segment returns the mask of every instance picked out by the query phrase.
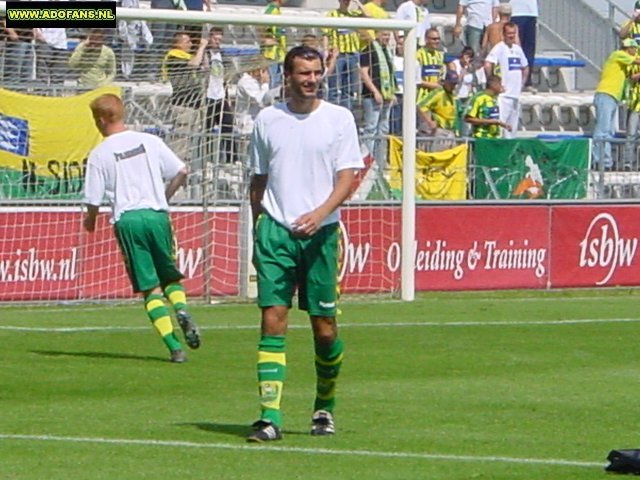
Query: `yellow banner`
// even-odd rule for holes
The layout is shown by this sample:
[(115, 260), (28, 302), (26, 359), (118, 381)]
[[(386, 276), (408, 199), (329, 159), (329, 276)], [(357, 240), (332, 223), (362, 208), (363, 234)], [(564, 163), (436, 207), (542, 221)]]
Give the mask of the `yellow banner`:
[(105, 93), (120, 95), (120, 87), (103, 87), (80, 95), (68, 97), (48, 97), (22, 94), (10, 90), (0, 89), (0, 168), (25, 172), (38, 177), (56, 177), (65, 175), (70, 171), (76, 175), (80, 170), (84, 171), (84, 165), (89, 152), (103, 139), (94, 123), (89, 105), (92, 100)]
[[(466, 200), (468, 178), (467, 173), (468, 144), (463, 144), (448, 150), (432, 153), (416, 150), (416, 195), (419, 199), (428, 200)], [(403, 143), (400, 138), (391, 135), (389, 161), (390, 173), (389, 184), (392, 190), (402, 191), (402, 153)]]

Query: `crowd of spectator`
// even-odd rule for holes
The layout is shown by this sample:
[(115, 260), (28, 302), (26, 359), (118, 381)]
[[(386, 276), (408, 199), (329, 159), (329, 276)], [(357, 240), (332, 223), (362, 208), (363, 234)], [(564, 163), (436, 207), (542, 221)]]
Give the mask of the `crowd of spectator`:
[[(220, 132), (247, 136), (251, 132), (253, 119), (261, 108), (286, 94), (283, 90), (282, 61), (287, 50), (293, 46), (291, 37), (284, 27), (259, 27), (260, 57), (242, 65), (236, 75), (229, 74), (231, 59), (225, 58), (223, 30), (220, 26), (185, 26), (140, 21), (120, 21), (116, 30), (84, 32), (72, 51), (68, 47), (70, 33), (63, 28), (21, 29), (3, 28), (5, 48), (3, 85), (19, 84), (29, 79), (55, 86), (70, 78), (82, 89), (94, 88), (120, 80), (168, 81), (171, 85), (171, 144), (181, 157), (190, 161), (189, 134)], [(357, 0), (336, 0), (336, 8), (327, 12), (328, 17), (410, 18), (418, 23), (417, 79), (418, 135), (445, 138), (468, 135), (476, 137), (511, 137), (517, 133), (520, 109), (519, 98), (529, 81), (536, 37), (528, 34), (537, 15), (537, 0), (459, 0), (453, 35), (462, 39), (464, 47), (458, 56), (452, 58), (442, 46), (442, 29), (432, 27), (427, 0), (408, 0), (400, 4), (395, 13), (386, 11), (386, 0), (371, 0), (363, 5)], [(298, 31), (297, 41), (321, 50), (326, 67), (321, 94), (327, 101), (342, 105), (356, 113), (364, 144), (383, 167), (386, 162), (386, 136), (390, 133), (401, 134), (401, 114), (403, 54), (404, 39), (402, 33), (352, 28), (324, 28), (320, 30)], [(211, 6), (208, 0), (151, 0), (151, 8), (209, 10)], [(286, 0), (271, 0), (263, 14), (278, 15)], [(139, 8), (139, 0), (122, 0), (122, 6)], [(425, 148), (436, 149), (448, 142), (424, 143)]]

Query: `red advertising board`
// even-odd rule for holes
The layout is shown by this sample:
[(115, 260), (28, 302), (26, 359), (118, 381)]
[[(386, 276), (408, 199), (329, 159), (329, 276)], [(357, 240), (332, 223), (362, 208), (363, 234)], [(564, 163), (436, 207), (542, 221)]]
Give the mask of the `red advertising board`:
[[(414, 256), (416, 291), (640, 285), (638, 250), (640, 205), (591, 206), (545, 205), (517, 206), (419, 206), (416, 212), (416, 236)], [(15, 209), (0, 212), (0, 301), (21, 301), (130, 298), (133, 294), (106, 214), (100, 216), (96, 232), (89, 234), (81, 230), (81, 216), (78, 209)], [(186, 276), (185, 285), (190, 296), (238, 295), (240, 279), (240, 223), (237, 210), (204, 212), (183, 210), (172, 213), (177, 240), (177, 264)], [(399, 206), (345, 207), (342, 218), (342, 290), (347, 293), (390, 292), (400, 289), (401, 241), (401, 212)]]
[[(129, 298), (133, 295), (107, 214), (100, 215), (95, 232), (90, 234), (82, 231), (79, 209), (52, 209), (17, 209), (0, 213), (0, 301), (25, 301)], [(208, 212), (206, 222), (203, 212), (175, 212), (172, 216), (177, 243), (176, 257), (179, 268), (185, 275), (185, 286), (190, 295), (203, 295), (206, 289), (213, 295), (236, 295), (238, 291), (239, 254), (238, 233), (238, 214), (234, 211)], [(209, 285), (204, 282), (204, 269), (208, 267), (212, 273)]]
[(549, 277), (549, 250), (548, 246), (549, 214), (548, 208), (543, 206), (513, 206), (503, 207), (481, 206), (465, 206), (461, 207), (434, 207), (418, 209), (416, 225), (416, 251), (415, 258), (417, 290), (455, 290), (521, 288), (546, 288)]
[(558, 206), (553, 208), (551, 238), (552, 274), (551, 279), (553, 287), (590, 287), (623, 285), (627, 286), (640, 284), (640, 262), (638, 258), (638, 240), (640, 236), (640, 205), (623, 206)]

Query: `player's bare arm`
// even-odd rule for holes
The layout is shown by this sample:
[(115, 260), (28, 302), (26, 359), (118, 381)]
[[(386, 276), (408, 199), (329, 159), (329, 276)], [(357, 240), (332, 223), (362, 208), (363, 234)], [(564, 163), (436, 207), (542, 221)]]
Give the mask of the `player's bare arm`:
[(261, 203), (267, 183), (268, 177), (267, 175), (255, 175), (251, 178), (250, 187), (250, 201), (253, 221), (255, 225), (259, 215), (262, 213), (262, 207)]
[(99, 207), (93, 205), (85, 204), (86, 210), (87, 208), (83, 221), (83, 226), (87, 232), (95, 232), (95, 225), (97, 216), (99, 212)]
[(302, 236), (310, 236), (314, 234), (318, 231), (323, 220), (346, 200), (350, 195), (353, 182), (355, 178), (356, 169), (345, 169), (337, 172), (335, 187), (325, 202), (316, 209), (300, 216), (293, 223), (294, 232)]
[(186, 180), (188, 173), (187, 169), (183, 167), (178, 173), (168, 184), (165, 190), (165, 195), (168, 202), (178, 190), (178, 189), (186, 184)]

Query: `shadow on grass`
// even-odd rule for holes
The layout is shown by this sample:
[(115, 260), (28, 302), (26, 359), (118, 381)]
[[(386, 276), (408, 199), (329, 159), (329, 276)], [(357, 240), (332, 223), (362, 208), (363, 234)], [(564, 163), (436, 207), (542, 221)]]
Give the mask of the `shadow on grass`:
[(167, 358), (152, 356), (146, 356), (126, 354), (103, 352), (75, 352), (63, 351), (41, 350), (32, 350), (29, 352), (41, 355), (57, 357), (62, 356), (78, 357), (111, 359), (134, 360), (149, 361), (169, 363)]
[[(195, 422), (191, 423), (181, 423), (176, 425), (194, 427), (204, 431), (218, 433), (237, 437), (246, 438), (252, 431), (251, 425), (230, 424), (210, 422)], [(294, 431), (285, 429), (283, 432), (284, 435), (308, 435), (308, 432)]]

